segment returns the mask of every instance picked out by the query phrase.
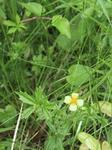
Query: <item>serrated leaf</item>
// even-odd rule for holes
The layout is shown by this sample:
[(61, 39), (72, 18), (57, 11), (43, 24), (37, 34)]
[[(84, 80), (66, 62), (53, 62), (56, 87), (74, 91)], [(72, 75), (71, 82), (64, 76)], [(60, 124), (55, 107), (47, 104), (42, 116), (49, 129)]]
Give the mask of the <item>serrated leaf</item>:
[(28, 108), (24, 110), (22, 114), (22, 118), (26, 119), (34, 112), (35, 108), (36, 107), (28, 107)]
[(22, 102), (30, 105), (34, 105), (34, 101), (32, 97), (25, 92), (20, 92), (19, 94), (18, 92), (19, 98)]
[(26, 3), (19, 3), (29, 11), (34, 14), (38, 16), (41, 16), (43, 7), (42, 6), (41, 4), (34, 2), (30, 2)]
[(99, 104), (101, 112), (104, 113), (109, 116), (112, 117), (112, 103), (104, 101), (99, 101)]
[(69, 84), (70, 83), (72, 85), (79, 86), (88, 81), (89, 81), (90, 77), (92, 73), (92, 68), (90, 68), (90, 67), (78, 64), (74, 65), (72, 65), (69, 69), (69, 71), (68, 69), (69, 74), (66, 78)]
[(65, 35), (69, 38), (71, 38), (70, 24), (68, 20), (64, 17), (63, 17), (60, 15), (55, 15), (57, 16), (53, 16), (52, 21), (52, 25), (56, 27), (59, 31), (61, 34)]
[(79, 139), (81, 143), (86, 144), (87, 147), (91, 150), (101, 150), (100, 144), (101, 143), (92, 136), (91, 135), (84, 132), (82, 132), (78, 134), (78, 139)]

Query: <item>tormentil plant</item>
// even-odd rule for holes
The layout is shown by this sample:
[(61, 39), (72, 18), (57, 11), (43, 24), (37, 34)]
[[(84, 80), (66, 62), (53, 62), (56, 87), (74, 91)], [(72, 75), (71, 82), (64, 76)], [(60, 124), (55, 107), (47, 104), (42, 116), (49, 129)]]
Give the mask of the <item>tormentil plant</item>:
[(72, 93), (71, 96), (65, 96), (64, 103), (68, 104), (69, 106), (69, 110), (72, 111), (76, 111), (78, 108), (83, 106), (84, 102), (84, 100), (82, 99), (77, 98), (79, 97), (79, 94), (77, 93)]

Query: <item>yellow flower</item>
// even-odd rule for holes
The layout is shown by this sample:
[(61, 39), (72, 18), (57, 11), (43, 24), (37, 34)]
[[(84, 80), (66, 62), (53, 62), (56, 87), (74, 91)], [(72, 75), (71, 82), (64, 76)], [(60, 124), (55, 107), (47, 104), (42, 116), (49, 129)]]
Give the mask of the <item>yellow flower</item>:
[(69, 110), (72, 111), (76, 111), (78, 107), (82, 107), (84, 103), (84, 100), (82, 99), (77, 98), (79, 97), (79, 94), (77, 93), (72, 93), (72, 95), (70, 96), (65, 96), (64, 103), (69, 104)]

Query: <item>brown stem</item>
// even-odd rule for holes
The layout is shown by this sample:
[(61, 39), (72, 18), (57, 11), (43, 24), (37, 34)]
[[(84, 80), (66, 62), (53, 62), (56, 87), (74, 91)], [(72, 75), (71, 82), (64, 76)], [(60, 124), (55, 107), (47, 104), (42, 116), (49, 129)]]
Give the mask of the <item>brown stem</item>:
[(40, 19), (47, 20), (51, 20), (51, 18), (49, 17), (37, 17), (35, 16), (31, 18), (27, 18), (21, 21), (22, 23), (26, 23), (34, 20)]

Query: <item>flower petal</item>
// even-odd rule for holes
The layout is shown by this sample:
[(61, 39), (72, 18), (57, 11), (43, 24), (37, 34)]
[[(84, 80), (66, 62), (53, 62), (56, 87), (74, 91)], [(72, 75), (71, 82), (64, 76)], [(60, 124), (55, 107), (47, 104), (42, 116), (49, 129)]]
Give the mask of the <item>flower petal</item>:
[(82, 99), (78, 99), (77, 104), (79, 107), (82, 107), (84, 103), (84, 100)]
[(70, 96), (65, 96), (64, 103), (69, 104), (70, 104), (71, 98)]
[(72, 98), (74, 96), (78, 97), (79, 95), (79, 93), (72, 93)]
[(69, 108), (70, 111), (76, 111), (77, 109), (77, 105), (70, 105)]

